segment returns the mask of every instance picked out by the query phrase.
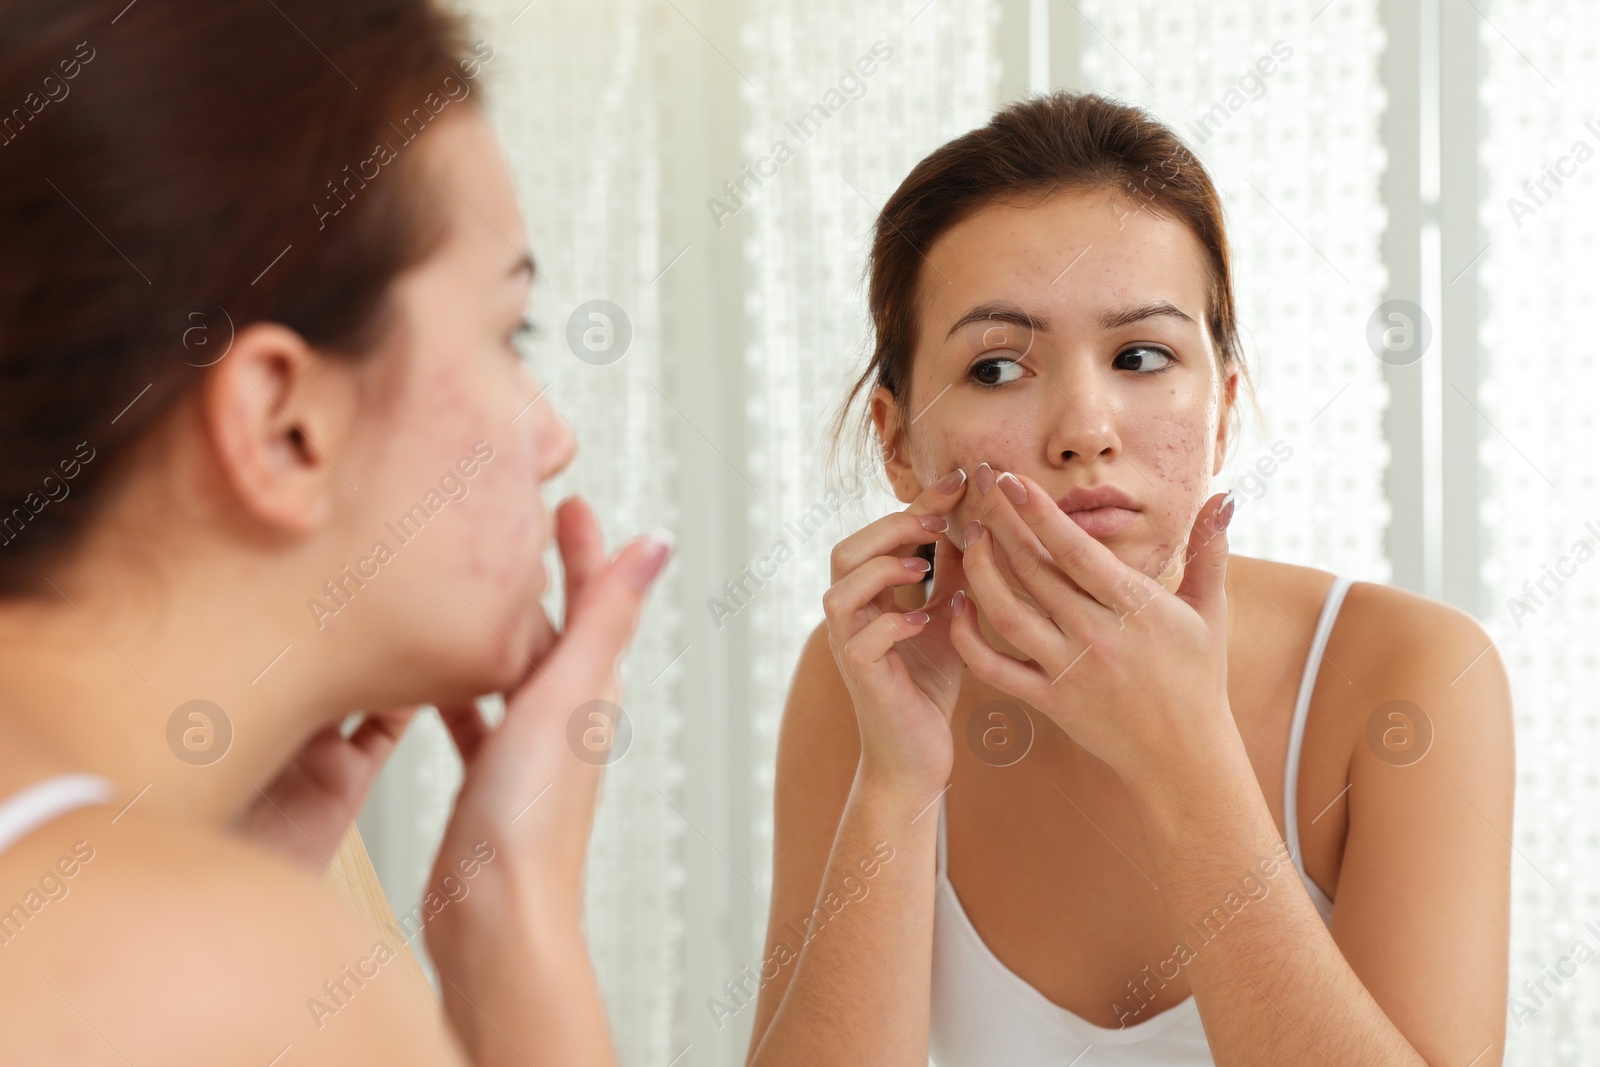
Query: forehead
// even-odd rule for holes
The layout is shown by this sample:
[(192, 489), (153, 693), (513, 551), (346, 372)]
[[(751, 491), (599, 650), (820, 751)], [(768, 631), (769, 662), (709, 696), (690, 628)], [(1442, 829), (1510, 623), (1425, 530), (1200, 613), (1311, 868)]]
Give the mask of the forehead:
[(449, 238), (444, 253), (466, 259), (484, 258), (484, 252), (492, 252), (493, 264), (527, 245), (524, 224), (511, 176), (490, 122), (478, 107), (464, 107), (448, 121), (427, 132), (437, 140), (426, 147), (434, 181), (429, 195), (441, 196), (445, 215), (449, 218)]
[(1176, 215), (1161, 216), (1118, 190), (1099, 187), (1061, 191), (1044, 199), (1004, 200), (986, 205), (945, 232), (927, 252), (920, 279), (924, 339), (937, 344), (947, 327), (970, 308), (988, 301), (1009, 301), (1062, 325), (1088, 327), (1104, 309), (1164, 298), (1190, 315), (1198, 324), (1206, 321), (1207, 268), (1204, 250), (1188, 226)]

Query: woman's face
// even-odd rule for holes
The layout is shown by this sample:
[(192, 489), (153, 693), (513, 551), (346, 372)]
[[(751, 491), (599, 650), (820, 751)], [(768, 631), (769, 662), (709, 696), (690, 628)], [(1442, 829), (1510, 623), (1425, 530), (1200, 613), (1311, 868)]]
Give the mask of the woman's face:
[[(520, 358), (514, 344), (532, 278), (525, 231), (510, 177), (489, 123), (477, 108), (465, 108), (434, 126), (413, 150), (429, 152), (427, 184), (449, 218), (448, 235), (431, 257), (396, 280), (394, 294), (402, 330), (362, 368), (381, 378), (360, 451), (354, 511), (342, 517), (337, 538), (343, 558), (366, 581), (316, 628), (332, 630), (348, 620), (354, 645), (383, 648), (398, 685), (471, 695), (503, 687), (523, 675), (543, 624), (539, 596), (549, 580), (540, 557), (552, 536), (552, 517), (541, 496), (541, 485), (567, 466), (576, 451), (573, 436)], [(377, 560), (379, 543), (388, 547), (388, 560)]]
[[(1181, 574), (1181, 550), (1224, 457), (1226, 419), (1238, 374), (1223, 379), (1206, 323), (1206, 272), (1203, 248), (1182, 221), (1158, 216), (1117, 190), (1095, 188), (1066, 191), (1040, 202), (991, 204), (950, 229), (928, 250), (921, 274), (918, 339), (901, 416), (907, 432), (895, 434), (895, 398), (881, 386), (872, 397), (873, 417), (889, 450), (888, 471), (899, 498), (908, 501), (944, 473), (959, 466), (971, 476), (979, 464), (1031, 476), (1058, 500), (1074, 490), (1112, 486), (1128, 496), (1132, 513), (1096, 529), (1094, 518), (1080, 522), (1124, 562), (1175, 586)], [(957, 542), (976, 511), (977, 494), (970, 489), (951, 519)]]

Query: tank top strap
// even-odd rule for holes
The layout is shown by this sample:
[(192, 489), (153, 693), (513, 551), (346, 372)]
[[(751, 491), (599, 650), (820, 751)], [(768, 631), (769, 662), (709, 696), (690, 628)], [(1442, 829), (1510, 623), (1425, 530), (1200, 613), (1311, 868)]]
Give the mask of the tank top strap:
[(1340, 606), (1353, 580), (1340, 576), (1332, 583), (1321, 610), (1304, 669), (1292, 717), (1284, 779), (1284, 798), (1283, 809), (1286, 841), (1296, 866), (1304, 878), (1305, 874), (1299, 839), (1297, 801), (1297, 779), (1306, 723), (1317, 676)]
[(936, 874), (938, 882), (945, 880), (947, 868), (947, 840), (945, 810), (945, 798), (948, 793), (949, 786), (941, 793), (937, 801), (938, 807), (937, 841), (936, 850)]
[(116, 795), (115, 785), (102, 776), (84, 773), (66, 773), (37, 782), (0, 803), (0, 852), (55, 818), (81, 807), (109, 803)]

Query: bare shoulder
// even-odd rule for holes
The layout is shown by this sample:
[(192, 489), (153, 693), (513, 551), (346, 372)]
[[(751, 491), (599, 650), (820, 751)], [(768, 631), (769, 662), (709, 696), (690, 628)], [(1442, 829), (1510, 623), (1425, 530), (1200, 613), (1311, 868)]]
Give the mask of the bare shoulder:
[[(1511, 718), (1509, 682), (1499, 653), (1483, 625), (1466, 611), (1412, 592), (1380, 583), (1354, 581), (1344, 596), (1318, 672), (1317, 706), (1332, 708), (1346, 729), (1354, 747), (1360, 748), (1368, 721), (1378, 707), (1400, 700), (1419, 708), (1431, 720), (1444, 717), (1464, 726), (1469, 715), (1476, 731), (1490, 731), (1508, 741)], [(1229, 607), (1254, 614), (1248, 628), (1265, 642), (1279, 641), (1301, 659), (1336, 575), (1324, 570), (1235, 555), (1229, 561)]]
[(437, 1009), (393, 964), (403, 947), (398, 934), (375, 936), (323, 888), (316, 877), (232, 837), (199, 827), (117, 813), (98, 805), (61, 817), (5, 852), (0, 868), (0, 1025), (16, 1062), (208, 1064), (222, 1062), (272, 1063), (292, 1047), (295, 1063), (465, 1064)]
[(1400, 675), (1422, 685), (1451, 686), (1470, 682), (1475, 687), (1504, 681), (1505, 673), (1497, 648), (1481, 623), (1466, 611), (1406, 590), (1378, 583), (1356, 582), (1350, 588), (1341, 614), (1347, 617), (1343, 643), (1350, 651), (1353, 665), (1387, 676)]
[[(1380, 583), (1354, 581), (1344, 597), (1330, 641), (1329, 655), (1346, 674), (1352, 669), (1370, 677), (1392, 678), (1397, 671), (1426, 674), (1454, 665), (1455, 672), (1443, 679), (1449, 685), (1470, 662), (1473, 673), (1485, 669), (1479, 681), (1504, 675), (1496, 648), (1481, 623), (1466, 611), (1412, 592)], [(1315, 620), (1336, 576), (1326, 570), (1237, 555), (1229, 559), (1229, 595), (1269, 603), (1267, 610), (1299, 631), (1302, 621)]]
[[(1508, 781), (1511, 774), (1513, 713), (1508, 675), (1498, 650), (1482, 624), (1468, 612), (1416, 593), (1380, 583), (1355, 581), (1345, 595), (1318, 671), (1316, 706), (1331, 710), (1341, 750), (1349, 752), (1352, 775), (1374, 762), (1385, 766), (1403, 764), (1402, 754), (1383, 746), (1423, 741), (1433, 747), (1432, 760), (1445, 770)], [(1262, 560), (1242, 559), (1240, 581), (1270, 592), (1284, 606), (1278, 614), (1291, 624), (1283, 628), (1302, 651), (1334, 576), (1325, 571)]]

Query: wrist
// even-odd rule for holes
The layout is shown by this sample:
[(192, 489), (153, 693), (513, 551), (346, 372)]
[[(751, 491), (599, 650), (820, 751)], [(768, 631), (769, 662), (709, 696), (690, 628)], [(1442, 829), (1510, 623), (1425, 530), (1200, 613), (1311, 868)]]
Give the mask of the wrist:
[(1176, 840), (1192, 835), (1194, 825), (1236, 816), (1241, 804), (1262, 800), (1255, 770), (1232, 718), (1223, 726), (1202, 731), (1173, 753), (1174, 757), (1127, 784), (1139, 817), (1152, 840)]
[(940, 774), (930, 770), (916, 771), (887, 767), (875, 763), (864, 756), (858, 764), (851, 795), (852, 801), (889, 812), (899, 811), (914, 819), (948, 787), (948, 767)]
[(502, 854), (494, 870), (486, 869), (477, 880), (469, 896), (435, 914), (424, 928), (429, 952), (442, 974), (447, 972), (456, 983), (476, 982), (480, 973), (493, 973), (504, 958), (520, 969), (540, 968), (545, 960), (566, 961), (576, 957), (587, 959), (587, 947), (582, 928), (582, 886), (557, 884)]

